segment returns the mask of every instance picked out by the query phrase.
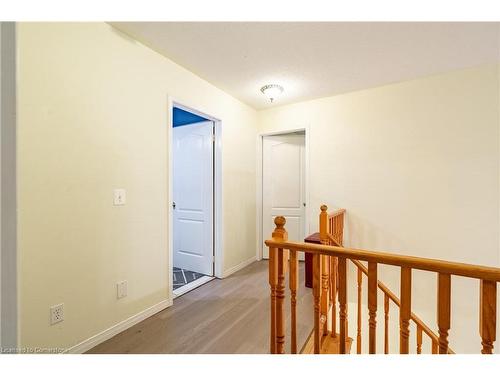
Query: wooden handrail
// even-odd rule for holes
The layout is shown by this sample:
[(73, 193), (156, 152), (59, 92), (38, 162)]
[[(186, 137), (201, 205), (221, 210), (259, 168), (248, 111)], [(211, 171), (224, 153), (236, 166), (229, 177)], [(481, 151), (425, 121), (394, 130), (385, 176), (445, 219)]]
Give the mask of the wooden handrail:
[(346, 209), (338, 209), (328, 214), (329, 219), (330, 218), (338, 216), (346, 212)]
[(356, 249), (320, 244), (306, 243), (302, 243), (290, 241), (283, 241), (275, 239), (269, 239), (264, 242), (268, 247), (300, 251), (308, 253), (326, 255), (357, 260), (377, 262), (377, 263), (434, 272), (485, 280), (500, 282), (500, 269), (492, 267), (445, 261), (435, 259), (393, 254), (389, 253)]

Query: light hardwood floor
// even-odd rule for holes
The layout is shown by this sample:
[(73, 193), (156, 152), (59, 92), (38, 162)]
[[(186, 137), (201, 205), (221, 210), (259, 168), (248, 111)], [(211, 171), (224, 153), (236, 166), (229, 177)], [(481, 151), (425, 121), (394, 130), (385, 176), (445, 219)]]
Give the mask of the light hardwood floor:
[[(269, 293), (267, 260), (254, 263), (225, 279), (216, 279), (174, 300), (173, 306), (162, 311), (90, 350), (88, 353), (256, 353), (269, 353)], [(306, 341), (313, 327), (313, 309), (311, 289), (304, 288), (304, 263), (299, 264), (299, 288), (297, 302), (297, 330), (299, 349)], [(289, 289), (286, 293), (287, 329), (287, 352), (289, 352)]]

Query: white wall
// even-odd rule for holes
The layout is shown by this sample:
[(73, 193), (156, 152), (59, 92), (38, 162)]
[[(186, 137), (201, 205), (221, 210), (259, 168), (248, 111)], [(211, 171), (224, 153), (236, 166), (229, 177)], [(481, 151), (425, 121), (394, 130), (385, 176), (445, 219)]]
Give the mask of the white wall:
[[(499, 92), (498, 66), (483, 66), (357, 92), (274, 108), (259, 113), (260, 131), (266, 132), (310, 126), (310, 214), (313, 219), (310, 231), (316, 230), (320, 203), (347, 209), (347, 246), (479, 264), (500, 266), (499, 245)], [(480, 352), (480, 339), (478, 332), (478, 282), (453, 277), (451, 346), (458, 352)], [(413, 308), (432, 328), (436, 328), (436, 280), (434, 275), (414, 271)], [(399, 270), (382, 268), (379, 272), (394, 292), (399, 293)], [(379, 297), (379, 329), (383, 326), (383, 298)], [(350, 291), (351, 301), (355, 302), (355, 288)], [(392, 350), (398, 351), (398, 341), (393, 341)], [(355, 311), (350, 311), (351, 323), (355, 322)], [(351, 336), (356, 337), (351, 327)]]
[[(167, 94), (179, 102), (222, 120), (222, 147), (224, 251), (224, 271), (255, 257), (255, 144), (257, 115), (254, 110), (165, 58), (103, 23), (20, 23), (18, 27), (18, 111), (18, 159), (20, 295), (20, 346), (68, 348), (152, 306), (170, 301), (168, 280), (167, 223)], [(49, 326), (49, 306), (63, 302), (65, 306), (65, 322)], [(126, 188), (127, 205), (113, 207), (113, 188)], [(116, 281), (128, 280), (128, 298), (116, 300)]]

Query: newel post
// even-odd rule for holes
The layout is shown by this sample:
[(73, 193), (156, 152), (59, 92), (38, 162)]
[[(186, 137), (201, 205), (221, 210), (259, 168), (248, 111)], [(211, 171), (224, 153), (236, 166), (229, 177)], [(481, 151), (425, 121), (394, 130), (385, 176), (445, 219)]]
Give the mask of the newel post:
[(328, 240), (328, 212), (327, 214), (328, 207), (325, 205), (321, 205), (320, 210), (321, 210), (320, 214), (319, 221), (320, 239), (323, 244), (327, 244)]
[[(284, 354), (285, 330), (284, 297), (285, 283), (284, 277), (285, 269), (285, 263), (283, 248), (269, 247), (269, 281), (271, 292), (271, 323), (270, 344), (271, 354)], [(274, 220), (276, 227), (272, 234), (273, 241), (287, 241), (288, 237), (287, 231), (284, 227), (286, 221), (283, 216), (277, 216)]]

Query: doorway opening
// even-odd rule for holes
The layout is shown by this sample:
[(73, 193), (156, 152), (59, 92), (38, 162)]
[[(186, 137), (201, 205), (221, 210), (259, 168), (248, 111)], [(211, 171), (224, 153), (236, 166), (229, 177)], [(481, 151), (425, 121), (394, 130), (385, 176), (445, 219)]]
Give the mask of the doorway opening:
[[(307, 134), (305, 129), (300, 129), (277, 133), (261, 135), (262, 141), (261, 185), (260, 190), (261, 201), (259, 231), (260, 242), (258, 258), (268, 259), (268, 248), (263, 242), (270, 237), (275, 227), (273, 219), (277, 216), (284, 216), (287, 221), (286, 225), (289, 240), (293, 241), (302, 242), (306, 236), (307, 224), (307, 212), (306, 208), (308, 199), (306, 192), (307, 188)], [(302, 255), (300, 260), (304, 260)]]
[(217, 138), (218, 121), (181, 105), (173, 103), (172, 110), (171, 150), (171, 253), (172, 297), (176, 298), (214, 279), (216, 272), (216, 263), (218, 259), (216, 249), (217, 206), (216, 202), (217, 174)]

